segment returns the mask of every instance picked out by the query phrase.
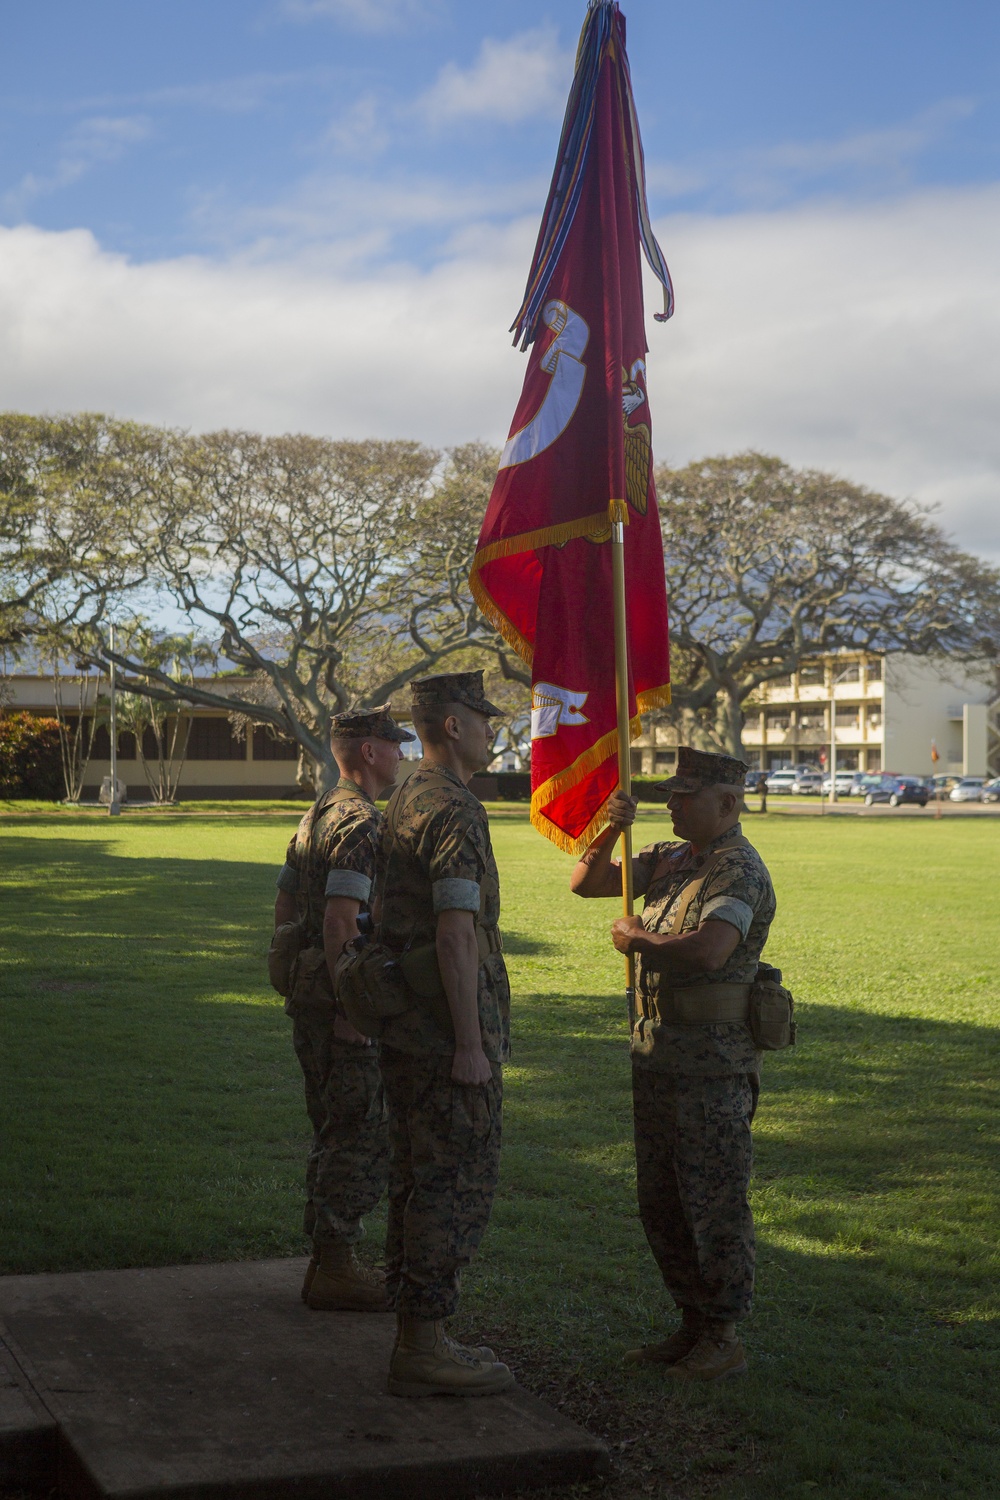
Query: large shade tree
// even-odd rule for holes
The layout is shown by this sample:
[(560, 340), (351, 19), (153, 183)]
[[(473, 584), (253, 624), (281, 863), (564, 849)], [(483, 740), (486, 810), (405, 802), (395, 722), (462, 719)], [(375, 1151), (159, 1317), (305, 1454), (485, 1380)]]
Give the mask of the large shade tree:
[[(235, 670), (230, 679), (175, 681), (166, 670), (119, 650), (114, 656), (125, 688), (151, 697), (224, 710), (290, 737), (300, 748), (300, 771), (321, 790), (337, 775), (329, 745), (330, 719), (338, 711), (383, 703), (418, 675), (447, 668), (454, 654), (492, 642), (492, 633), (466, 588), (469, 552), (458, 503), (487, 461), (488, 451), (475, 444), (445, 457), (412, 441), (339, 442), (299, 435), (275, 437), (225, 431), (197, 438), (170, 433), (144, 492), (132, 508), (127, 545), (143, 561), (150, 581)], [(110, 662), (108, 634), (96, 623), (76, 632), (77, 645), (94, 661)]]
[(674, 720), (686, 720), (688, 733), (705, 744), (740, 755), (745, 703), (767, 682), (795, 671), (804, 658), (845, 649), (903, 653), (970, 663), (995, 663), (1000, 645), (1000, 573), (952, 545), (924, 510), (823, 472), (795, 469), (776, 457), (750, 452), (731, 457), (708, 458), (679, 469), (659, 468), (656, 475), (670, 599)]

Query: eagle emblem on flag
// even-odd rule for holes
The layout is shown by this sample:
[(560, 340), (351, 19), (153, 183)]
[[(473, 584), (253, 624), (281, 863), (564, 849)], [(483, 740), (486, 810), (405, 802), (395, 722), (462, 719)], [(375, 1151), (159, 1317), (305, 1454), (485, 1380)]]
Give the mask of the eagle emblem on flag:
[(645, 362), (637, 359), (629, 372), (622, 367), (622, 401), (624, 432), (624, 458), (626, 485), (626, 497), (629, 505), (638, 515), (645, 515), (647, 510), (652, 454), (650, 425), (646, 423), (630, 420), (646, 403), (645, 390), (636, 378), (640, 372), (645, 376)]

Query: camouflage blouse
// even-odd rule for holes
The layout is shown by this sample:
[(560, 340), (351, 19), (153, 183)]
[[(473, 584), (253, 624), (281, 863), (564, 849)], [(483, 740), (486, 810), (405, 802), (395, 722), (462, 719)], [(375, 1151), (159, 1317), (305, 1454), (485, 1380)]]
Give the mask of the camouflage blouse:
[[(757, 964), (775, 914), (775, 896), (768, 871), (756, 849), (742, 845), (718, 860), (683, 919), (682, 932), (694, 931), (706, 919), (726, 920), (740, 932), (740, 940), (722, 968), (709, 972), (682, 971), (673, 976), (650, 967), (640, 956), (638, 982), (640, 1016), (633, 1030), (631, 1049), (635, 1065), (677, 1074), (718, 1075), (759, 1071), (760, 1055), (755, 1051), (747, 1026), (739, 1022), (698, 1025), (665, 1025), (658, 1021), (653, 1003), (660, 990), (715, 983), (751, 983), (756, 974)], [(681, 894), (717, 850), (742, 832), (737, 824), (695, 856), (687, 842), (661, 842), (642, 849), (634, 859), (634, 888), (646, 897), (642, 920), (647, 931), (669, 932)], [(666, 859), (667, 869), (653, 879), (656, 868)]]
[[(488, 894), (481, 922), (486, 927), (497, 927), (500, 913), (499, 878), (491, 844), (487, 812), (456, 774), (445, 768), (421, 762), (405, 781), (394, 820), (395, 837), (384, 819), (378, 849), (379, 940), (398, 953), (434, 941), (437, 914), (448, 909), (479, 913), (483, 886)], [(478, 970), (478, 1007), (483, 1049), (490, 1062), (504, 1062), (509, 1054), (510, 989), (502, 954), (492, 954)], [(386, 1045), (404, 1052), (418, 1054), (454, 1052), (454, 1038), (426, 1004), (416, 999), (413, 1008), (389, 1022), (381, 1038)]]
[(382, 816), (367, 795), (350, 779), (341, 777), (333, 791), (343, 794), (322, 807), (315, 821), (308, 857), (308, 881), (300, 880), (300, 872), (304, 869), (309, 845), (309, 826), (314, 810), (306, 813), (288, 847), (285, 865), (279, 875), (277, 886), (295, 896), (300, 921), (308, 918), (307, 939), (310, 944), (320, 943), (326, 897), (341, 895), (359, 901), (363, 910), (368, 910), (375, 876), (377, 839)]

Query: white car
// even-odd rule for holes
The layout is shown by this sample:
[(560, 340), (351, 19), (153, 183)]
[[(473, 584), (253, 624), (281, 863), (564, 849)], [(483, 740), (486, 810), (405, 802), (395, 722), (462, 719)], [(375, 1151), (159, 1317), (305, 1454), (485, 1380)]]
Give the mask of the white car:
[(778, 795), (789, 794), (793, 791), (794, 785), (798, 779), (798, 773), (790, 768), (767, 773), (767, 788), (768, 794)]
[[(856, 789), (855, 784), (858, 778), (858, 773), (850, 771), (838, 771), (835, 778), (836, 784), (836, 791), (838, 796), (848, 796), (854, 794)], [(828, 795), (830, 791), (830, 776), (826, 775), (822, 780), (821, 790), (824, 795)]]
[(956, 802), (977, 802), (982, 800), (982, 792), (986, 777), (962, 777), (952, 789), (948, 799)]
[(804, 769), (797, 772), (791, 788), (793, 793), (801, 795), (808, 795), (817, 794), (822, 790), (823, 778), (820, 772), (810, 769)]

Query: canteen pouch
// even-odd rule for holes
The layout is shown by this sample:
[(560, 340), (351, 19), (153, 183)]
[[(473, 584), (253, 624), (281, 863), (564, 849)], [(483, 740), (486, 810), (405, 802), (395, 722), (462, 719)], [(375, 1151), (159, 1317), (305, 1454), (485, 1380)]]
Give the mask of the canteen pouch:
[(380, 1038), (389, 1020), (412, 1008), (412, 1003), (401, 980), (398, 958), (388, 947), (378, 943), (356, 941), (348, 945), (337, 961), (334, 973), (338, 1005), (349, 1022), (362, 1034), (371, 1038)]
[(294, 921), (280, 924), (274, 931), (267, 955), (268, 974), (270, 982), (279, 995), (286, 999), (290, 996), (292, 987), (292, 971), (300, 952), (303, 936), (300, 922)]
[(781, 984), (781, 972), (769, 965), (759, 964), (756, 979), (750, 988), (748, 1024), (755, 1047), (761, 1051), (782, 1050), (796, 1043), (796, 1023), (794, 1019), (794, 1001), (791, 992)]
[(334, 997), (324, 948), (320, 946), (308, 946), (300, 949), (291, 971), (289, 993), (284, 1007), (289, 1015), (306, 1013), (332, 1015), (334, 1008)]

